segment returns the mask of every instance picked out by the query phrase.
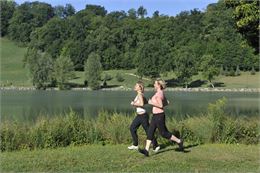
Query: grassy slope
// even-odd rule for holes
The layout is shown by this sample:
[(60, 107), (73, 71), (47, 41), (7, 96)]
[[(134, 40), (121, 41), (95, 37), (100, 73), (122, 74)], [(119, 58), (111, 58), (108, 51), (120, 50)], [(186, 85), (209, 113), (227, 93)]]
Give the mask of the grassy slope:
[(107, 172), (115, 171), (126, 172), (130, 171), (141, 172), (223, 172), (260, 172), (259, 161), (259, 146), (255, 145), (236, 145), (214, 144), (207, 144), (188, 148), (186, 149), (187, 153), (181, 153), (174, 150), (177, 146), (170, 146), (161, 150), (158, 154), (151, 153), (151, 157), (147, 158), (135, 151), (128, 151), (126, 145), (108, 145), (104, 146), (98, 145), (93, 145), (77, 147), (72, 147), (53, 149), (47, 149), (31, 151), (5, 152), (1, 154), (1, 167), (2, 171), (6, 171), (23, 172), (27, 171), (34, 172), (50, 171), (59, 172), (57, 171), (66, 172), (98, 171)]
[[(16, 45), (12, 42), (5, 38), (0, 38), (1, 46), (1, 60), (0, 58), (1, 65), (0, 84), (6, 84), (11, 82), (15, 86), (32, 86), (29, 80), (27, 70), (23, 66), (22, 60), (26, 51), (26, 48), (21, 48)], [(260, 88), (260, 73), (258, 72), (254, 75), (252, 75), (248, 72), (242, 72), (242, 75), (238, 77), (231, 77), (219, 76), (213, 81), (218, 82), (222, 82), (225, 84), (225, 88)], [(107, 71), (104, 71), (104, 73), (108, 74), (114, 78), (106, 83), (109, 85), (116, 86), (123, 86), (129, 88), (133, 88), (134, 84), (138, 79), (138, 77), (132, 75), (137, 71), (135, 70), (111, 70)], [(75, 83), (81, 85), (84, 83), (84, 72), (76, 72), (76, 78), (69, 82)], [(124, 82), (118, 82), (115, 77), (117, 73), (121, 74), (125, 80)], [(175, 77), (175, 73), (170, 72), (167, 77), (163, 77), (163, 79), (171, 79)], [(193, 76), (193, 80), (202, 79), (201, 75)], [(147, 85), (152, 82), (148, 80), (144, 80)], [(205, 87), (206, 85), (201, 86)]]
[(31, 85), (28, 77), (28, 73), (26, 69), (23, 66), (22, 60), (26, 52), (26, 48), (21, 48), (16, 45), (12, 42), (5, 38), (0, 38), (1, 46), (1, 54), (0, 58), (1, 66), (1, 79), (0, 84), (6, 84), (11, 82), (13, 85), (18, 86), (29, 86)]

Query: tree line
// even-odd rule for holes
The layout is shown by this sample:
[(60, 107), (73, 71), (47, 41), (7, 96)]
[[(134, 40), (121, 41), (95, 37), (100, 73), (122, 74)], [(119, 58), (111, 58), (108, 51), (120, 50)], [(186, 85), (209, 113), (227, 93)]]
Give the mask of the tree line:
[(132, 8), (127, 11), (118, 11), (108, 12), (104, 7), (97, 5), (86, 5), (85, 9), (77, 12), (71, 4), (61, 5), (53, 7), (49, 4), (41, 2), (26, 2), (18, 5), (13, 1), (2, 0), (1, 5), (1, 36), (5, 36), (23, 46), (27, 46), (27, 52), (24, 59), (25, 67), (30, 69), (33, 84), (39, 88), (46, 85), (56, 85), (63, 89), (65, 83), (75, 76), (74, 71), (86, 71), (86, 80), (90, 85), (94, 81), (100, 80), (100, 76), (90, 80), (94, 75), (87, 73), (101, 74), (94, 69), (106, 70), (115, 69), (131, 69), (136, 68), (139, 77), (157, 77), (170, 71), (174, 71), (179, 82), (187, 86), (192, 76), (201, 72), (206, 79), (210, 81), (219, 74), (232, 75), (239, 74), (239, 70), (250, 71), (259, 70), (259, 0), (243, 1), (221, 0), (217, 3), (209, 4), (204, 12), (196, 9), (181, 12), (175, 16), (168, 16), (155, 11), (151, 17), (147, 16), (147, 10), (141, 5), (137, 10)]

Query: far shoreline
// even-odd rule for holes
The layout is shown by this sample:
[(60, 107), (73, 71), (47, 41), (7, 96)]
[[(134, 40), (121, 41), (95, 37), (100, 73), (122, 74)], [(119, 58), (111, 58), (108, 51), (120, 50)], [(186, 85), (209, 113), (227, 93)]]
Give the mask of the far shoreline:
[[(251, 92), (256, 92), (260, 93), (260, 88), (166, 88), (165, 92), (166, 91), (172, 91), (191, 92)], [(0, 90), (6, 91), (10, 90), (19, 91), (25, 91), (38, 90), (34, 87), (19, 87), (12, 86), (8, 87), (0, 87)], [(94, 90), (97, 91), (135, 91), (131, 88), (129, 88), (122, 86), (118, 86), (120, 87), (110, 88), (102, 88), (98, 90)], [(83, 88), (70, 88), (69, 90), (65, 90), (66, 91), (94, 91), (89, 88), (85, 87), (81, 87)], [(45, 91), (65, 91), (63, 90), (59, 90), (56, 86), (55, 88), (46, 88)], [(153, 91), (153, 88), (148, 87), (144, 90), (149, 91)]]

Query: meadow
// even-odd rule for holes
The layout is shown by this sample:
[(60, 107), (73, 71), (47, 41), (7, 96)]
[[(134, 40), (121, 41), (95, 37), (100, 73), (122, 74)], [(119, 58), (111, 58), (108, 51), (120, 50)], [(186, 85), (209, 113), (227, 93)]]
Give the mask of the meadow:
[(147, 158), (136, 151), (130, 151), (126, 148), (129, 145), (121, 144), (115, 145), (95, 145), (73, 146), (64, 148), (36, 150), (30, 151), (25, 150), (14, 152), (5, 152), (0, 154), (1, 158), (1, 172), (208, 172), (234, 172), (241, 173), (250, 172), (252, 173), (260, 171), (259, 162), (259, 145), (247, 145), (225, 144), (208, 144), (190, 147), (186, 148), (186, 153), (179, 152), (175, 151), (176, 146), (169, 146), (156, 153), (151, 152), (151, 156)]

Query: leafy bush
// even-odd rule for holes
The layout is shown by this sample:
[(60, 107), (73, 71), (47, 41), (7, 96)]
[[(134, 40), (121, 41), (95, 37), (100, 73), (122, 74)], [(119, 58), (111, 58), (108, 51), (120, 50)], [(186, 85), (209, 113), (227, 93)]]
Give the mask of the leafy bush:
[(123, 82), (125, 80), (121, 74), (119, 73), (117, 73), (116, 76), (117, 81), (119, 82)]

